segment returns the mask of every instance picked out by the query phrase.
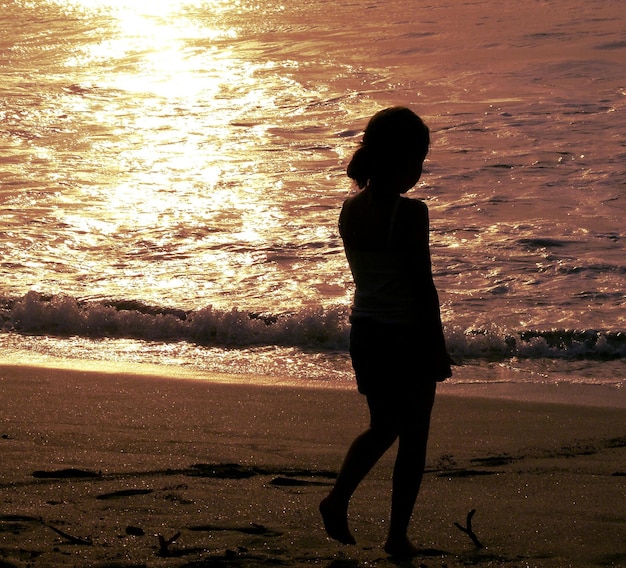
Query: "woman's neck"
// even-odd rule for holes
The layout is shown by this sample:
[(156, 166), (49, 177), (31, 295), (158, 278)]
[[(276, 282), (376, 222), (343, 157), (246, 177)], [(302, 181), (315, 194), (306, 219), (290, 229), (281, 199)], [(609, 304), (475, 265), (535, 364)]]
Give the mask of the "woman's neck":
[(363, 192), (367, 192), (370, 196), (378, 201), (394, 201), (401, 195), (401, 191), (393, 188), (394, 187), (384, 184), (379, 184), (369, 182)]

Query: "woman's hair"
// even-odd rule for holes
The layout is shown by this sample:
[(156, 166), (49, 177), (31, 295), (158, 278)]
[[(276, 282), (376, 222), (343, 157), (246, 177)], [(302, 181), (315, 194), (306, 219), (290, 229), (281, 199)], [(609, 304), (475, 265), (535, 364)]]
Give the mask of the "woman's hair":
[(423, 161), (428, 152), (430, 141), (429, 130), (420, 117), (408, 108), (402, 107), (391, 107), (378, 112), (370, 120), (365, 130), (360, 147), (356, 150), (347, 168), (347, 175), (356, 182), (359, 188), (363, 189), (370, 180), (390, 176), (400, 168), (406, 167), (407, 161)]

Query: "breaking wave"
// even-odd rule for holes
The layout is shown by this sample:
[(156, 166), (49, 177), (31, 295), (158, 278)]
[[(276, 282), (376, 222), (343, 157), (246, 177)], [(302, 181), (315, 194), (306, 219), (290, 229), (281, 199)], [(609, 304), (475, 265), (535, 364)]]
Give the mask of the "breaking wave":
[[(190, 311), (174, 308), (151, 306), (136, 300), (111, 300), (85, 301), (66, 295), (46, 295), (32, 291), (20, 298), (0, 298), (0, 330), (23, 334), (62, 337), (77, 336), (91, 338), (121, 338), (168, 342), (185, 341), (201, 345), (215, 345), (238, 348), (260, 345), (272, 345), (324, 350), (347, 350), (349, 335), (348, 311), (346, 306), (307, 308), (295, 312), (278, 314), (253, 312), (239, 309), (221, 310), (211, 307)], [(563, 329), (542, 330), (466, 329), (451, 323), (446, 326), (446, 338), (452, 357), (458, 362), (474, 359), (496, 361), (514, 358), (547, 359), (556, 358), (606, 360), (623, 358), (626, 354), (626, 333), (622, 331), (575, 330)]]

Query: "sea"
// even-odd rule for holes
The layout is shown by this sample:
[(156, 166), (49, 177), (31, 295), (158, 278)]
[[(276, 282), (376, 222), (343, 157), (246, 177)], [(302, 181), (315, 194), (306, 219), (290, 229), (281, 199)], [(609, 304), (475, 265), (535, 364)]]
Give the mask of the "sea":
[(342, 201), (355, 191), (344, 171), (370, 116), (386, 106), (408, 105), (429, 124), (433, 142), (421, 181), (408, 195), (426, 201), (431, 217), (431, 252), (448, 347), (456, 364), (452, 383), (524, 382), (594, 384), (623, 389), (626, 377), (626, 21), (623, 0), (216, 0), (139, 2), (120, 0), (2, 0), (0, 14), (0, 360), (22, 364), (74, 360), (132, 370), (146, 364), (198, 374), (227, 373), (235, 377), (268, 376), (308, 385), (352, 387), (353, 379), (348, 352), (349, 314), (353, 285), (336, 225)]

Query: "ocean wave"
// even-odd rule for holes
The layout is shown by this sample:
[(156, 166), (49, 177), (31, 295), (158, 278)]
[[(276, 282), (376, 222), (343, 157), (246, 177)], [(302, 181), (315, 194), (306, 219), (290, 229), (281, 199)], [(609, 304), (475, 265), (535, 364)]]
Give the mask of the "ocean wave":
[(345, 308), (328, 309), (310, 308), (293, 313), (275, 315), (237, 309), (221, 310), (211, 307), (190, 311), (174, 308), (151, 306), (137, 300), (111, 300), (85, 301), (66, 295), (46, 295), (32, 291), (20, 298), (0, 300), (0, 324), (4, 330), (27, 334), (41, 334), (57, 336), (83, 336), (93, 338), (108, 337), (166, 341), (186, 340), (194, 343), (240, 347), (255, 345), (277, 345), (327, 348), (343, 348), (348, 342), (347, 313)]
[(614, 360), (626, 357), (626, 333), (619, 331), (577, 330), (559, 328), (547, 330), (529, 330), (513, 331), (496, 328), (490, 330), (453, 328), (445, 333), (451, 355), (458, 360), (477, 359), (492, 361), (499, 361), (516, 358), (521, 359), (553, 359)]
[[(305, 308), (291, 313), (275, 314), (254, 312), (239, 309), (221, 310), (210, 307), (190, 311), (176, 308), (152, 306), (136, 300), (82, 300), (66, 295), (46, 295), (32, 291), (22, 297), (0, 299), (0, 329), (6, 332), (59, 337), (78, 336), (92, 338), (122, 338), (169, 342), (184, 341), (200, 345), (214, 345), (239, 348), (261, 345), (286, 346), (317, 350), (347, 350), (349, 338), (348, 310), (346, 306)], [(626, 357), (626, 332), (612, 331), (558, 329), (546, 330), (468, 329), (453, 323), (446, 325), (446, 340), (453, 359), (460, 363), (466, 360), (500, 361), (514, 358), (545, 359), (565, 358), (572, 359), (609, 360)]]

